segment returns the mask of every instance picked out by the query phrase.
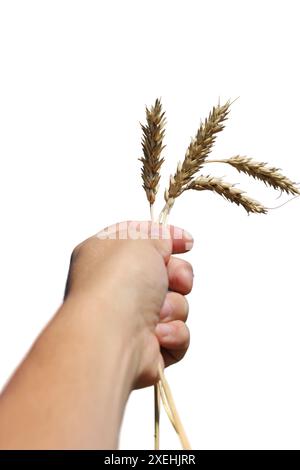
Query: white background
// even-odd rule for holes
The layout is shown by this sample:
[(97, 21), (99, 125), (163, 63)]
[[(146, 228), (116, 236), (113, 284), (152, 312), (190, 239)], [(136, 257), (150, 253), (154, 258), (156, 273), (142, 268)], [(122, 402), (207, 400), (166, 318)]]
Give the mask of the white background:
[[(27, 1), (1, 0), (0, 5), (0, 200), (1, 208), (0, 383), (4, 384), (34, 339), (61, 302), (71, 249), (79, 242), (106, 226), (119, 220), (148, 218), (148, 207), (142, 190), (138, 158), (141, 154), (139, 121), (144, 121), (144, 107), (161, 97), (168, 118), (163, 186), (185, 151), (200, 122), (218, 100), (240, 97), (233, 105), (227, 128), (218, 139), (213, 156), (226, 157), (239, 153), (278, 166), (295, 181), (300, 181), (299, 107), (299, 31), (297, 1), (199, 1), (187, 0), (115, 1)], [(196, 240), (193, 251), (185, 257), (193, 263), (195, 274), (194, 289), (190, 297), (191, 348), (185, 360), (167, 372), (180, 413), (193, 447), (197, 449), (300, 448), (300, 397), (299, 222), (300, 199), (296, 199), (265, 216), (248, 216), (243, 210), (210, 193), (193, 193), (176, 202), (171, 221), (192, 232)], [(121, 449), (151, 448), (153, 444), (153, 390), (133, 392), (128, 405), (121, 436)], [(278, 193), (223, 166), (214, 165), (207, 170), (238, 183), (271, 208), (287, 200), (287, 195), (276, 201)], [(179, 444), (171, 426), (162, 419), (162, 448), (176, 448)]]

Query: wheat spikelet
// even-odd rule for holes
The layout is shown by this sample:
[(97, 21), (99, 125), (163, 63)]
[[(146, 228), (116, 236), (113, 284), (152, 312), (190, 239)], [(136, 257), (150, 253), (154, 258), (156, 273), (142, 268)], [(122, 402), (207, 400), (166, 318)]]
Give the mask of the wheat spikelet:
[(238, 205), (243, 206), (247, 213), (267, 213), (267, 209), (257, 201), (254, 200), (245, 195), (243, 191), (237, 188), (231, 184), (223, 181), (221, 178), (210, 176), (200, 176), (194, 180), (185, 187), (185, 190), (192, 189), (200, 191), (203, 190), (210, 190), (215, 192), (221, 195), (228, 200)]
[(164, 112), (162, 112), (162, 107), (160, 99), (156, 99), (154, 106), (152, 106), (150, 110), (146, 107), (146, 115), (147, 125), (140, 124), (143, 132), (142, 143), (143, 156), (139, 159), (142, 163), (142, 173), (143, 187), (146, 193), (147, 198), (151, 207), (154, 203), (160, 178), (160, 168), (164, 160), (164, 158), (160, 155), (165, 146), (162, 145), (165, 132), (164, 128), (165, 122)]
[(245, 173), (254, 178), (263, 181), (267, 185), (285, 192), (288, 194), (300, 194), (299, 190), (293, 182), (282, 174), (280, 173), (280, 169), (273, 167), (268, 167), (266, 162), (258, 162), (248, 157), (242, 156), (237, 155), (228, 159), (220, 160), (220, 162), (228, 163), (239, 171)]
[(190, 182), (195, 174), (202, 167), (205, 160), (211, 151), (216, 138), (216, 134), (224, 129), (224, 122), (227, 118), (229, 112), (230, 102), (228, 101), (223, 105), (218, 105), (213, 108), (209, 115), (201, 125), (197, 132), (196, 136), (192, 140), (186, 152), (185, 157), (182, 163), (179, 163), (175, 175), (171, 176), (168, 190), (165, 191), (165, 200), (168, 206), (172, 207), (175, 198), (179, 196), (184, 191), (184, 186)]

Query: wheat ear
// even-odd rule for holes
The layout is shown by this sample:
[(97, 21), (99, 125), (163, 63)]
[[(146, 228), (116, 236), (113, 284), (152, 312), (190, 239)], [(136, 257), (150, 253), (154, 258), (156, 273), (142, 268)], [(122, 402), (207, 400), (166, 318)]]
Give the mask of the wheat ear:
[(215, 177), (211, 176), (200, 176), (192, 181), (192, 182), (185, 186), (184, 190), (194, 189), (199, 191), (204, 190), (208, 190), (213, 191), (218, 194), (222, 196), (228, 200), (238, 205), (243, 206), (247, 213), (267, 213), (267, 209), (262, 204), (255, 200), (247, 196), (244, 191), (240, 190), (230, 183), (225, 182), (220, 178)]
[(143, 155), (140, 159), (142, 165), (141, 174), (142, 172), (143, 187), (150, 205), (151, 216), (153, 213), (153, 207), (158, 189), (160, 177), (160, 169), (164, 159), (161, 155), (162, 151), (165, 147), (163, 144), (163, 140), (165, 133), (164, 127), (166, 122), (165, 118), (165, 114), (162, 110), (162, 105), (160, 99), (156, 99), (155, 104), (149, 110), (146, 106), (146, 125), (140, 124), (143, 132), (142, 139), (142, 145)]
[(217, 134), (223, 130), (225, 126), (224, 122), (227, 118), (229, 112), (230, 102), (229, 100), (223, 105), (219, 104), (213, 108), (209, 115), (205, 120), (204, 123), (201, 123), (196, 135), (191, 141), (184, 158), (183, 162), (179, 162), (175, 174), (170, 177), (169, 187), (165, 191), (165, 195), (164, 195), (166, 204), (163, 212), (168, 213), (173, 205), (176, 197), (178, 197), (183, 191), (185, 186), (191, 181), (194, 176), (202, 167), (206, 159), (211, 151), (216, 139)]
[[(164, 160), (161, 156), (161, 153), (164, 148), (162, 144), (165, 132), (164, 128), (165, 122), (164, 112), (162, 112), (162, 105), (160, 100), (156, 99), (155, 103), (150, 110), (146, 107), (146, 115), (147, 125), (141, 124), (143, 134), (142, 141), (143, 157), (140, 159), (142, 163), (142, 173), (143, 187), (150, 205), (151, 220), (154, 221), (153, 205), (157, 194), (160, 177), (160, 169)], [(159, 424), (160, 414), (160, 388), (164, 390), (163, 401), (167, 414), (176, 430), (185, 443), (185, 437), (180, 435), (182, 426), (179, 419), (176, 409), (174, 411), (174, 402), (169, 403), (170, 391), (168, 386), (168, 392), (165, 392), (164, 385), (159, 382), (154, 387), (154, 433), (155, 449), (159, 450), (159, 434), (160, 428)], [(164, 376), (163, 372), (159, 370), (160, 380)], [(166, 384), (165, 378), (163, 383)]]
[(267, 166), (267, 163), (263, 162), (258, 162), (249, 157), (237, 155), (228, 159), (216, 160), (206, 160), (206, 163), (225, 163), (230, 165), (235, 168), (240, 172), (244, 173), (258, 180), (263, 181), (267, 185), (274, 188), (293, 195), (300, 194), (300, 192), (295, 183), (281, 173), (279, 168), (271, 167)]

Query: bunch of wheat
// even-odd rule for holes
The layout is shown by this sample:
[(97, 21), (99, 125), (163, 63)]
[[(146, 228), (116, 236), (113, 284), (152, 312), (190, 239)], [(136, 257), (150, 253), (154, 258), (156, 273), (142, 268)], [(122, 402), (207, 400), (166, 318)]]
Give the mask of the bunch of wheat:
[[(207, 159), (215, 142), (217, 134), (223, 130), (229, 113), (231, 102), (227, 101), (223, 106), (219, 104), (213, 108), (208, 117), (200, 126), (195, 136), (191, 141), (185, 154), (184, 160), (178, 164), (174, 175), (170, 176), (169, 185), (164, 194), (165, 204), (157, 220), (165, 225), (176, 198), (186, 191), (191, 189), (199, 191), (207, 190), (215, 192), (231, 202), (242, 206), (248, 213), (259, 213), (266, 214), (268, 209), (259, 202), (251, 198), (232, 184), (224, 181), (219, 177), (199, 175), (199, 171), (208, 163), (225, 163), (275, 189), (294, 195), (300, 195), (300, 191), (296, 184), (283, 175), (278, 168), (268, 166), (263, 162), (257, 162), (250, 158), (237, 155), (228, 159), (214, 160)], [(146, 125), (141, 124), (143, 134), (142, 141), (143, 155), (140, 159), (142, 163), (142, 171), (143, 187), (150, 205), (151, 220), (154, 221), (153, 207), (158, 189), (158, 185), (160, 178), (160, 170), (164, 160), (161, 156), (165, 131), (164, 127), (166, 122), (160, 99), (156, 99), (155, 104), (149, 110), (146, 106)], [(159, 449), (159, 410), (161, 398), (169, 418), (179, 436), (183, 448), (190, 449), (189, 443), (178, 415), (170, 389), (160, 365), (158, 371), (160, 381), (155, 386), (155, 448)]]

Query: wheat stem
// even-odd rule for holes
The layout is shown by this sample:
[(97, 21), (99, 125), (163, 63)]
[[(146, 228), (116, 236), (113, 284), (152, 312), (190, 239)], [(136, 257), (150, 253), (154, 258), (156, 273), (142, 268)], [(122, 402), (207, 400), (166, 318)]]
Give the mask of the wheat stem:
[(150, 204), (150, 214), (151, 220), (153, 223), (155, 219), (154, 208), (154, 204)]
[(174, 427), (178, 435), (184, 450), (191, 450), (191, 447), (178, 414), (170, 388), (166, 379), (164, 373), (160, 364), (159, 364), (158, 368), (159, 376), (167, 401), (173, 416), (174, 423)]
[(160, 392), (159, 383), (154, 384), (154, 403), (155, 415), (154, 432), (155, 450), (159, 450), (160, 446)]
[(159, 218), (159, 222), (163, 224), (166, 224), (167, 219), (170, 213), (172, 207), (174, 203), (174, 201), (171, 207), (168, 201), (167, 201), (164, 206), (161, 212), (160, 213)]
[(168, 417), (176, 432), (177, 432), (173, 416), (168, 403), (163, 387), (161, 381), (159, 380), (158, 384), (159, 386), (160, 394), (164, 407), (165, 410)]

